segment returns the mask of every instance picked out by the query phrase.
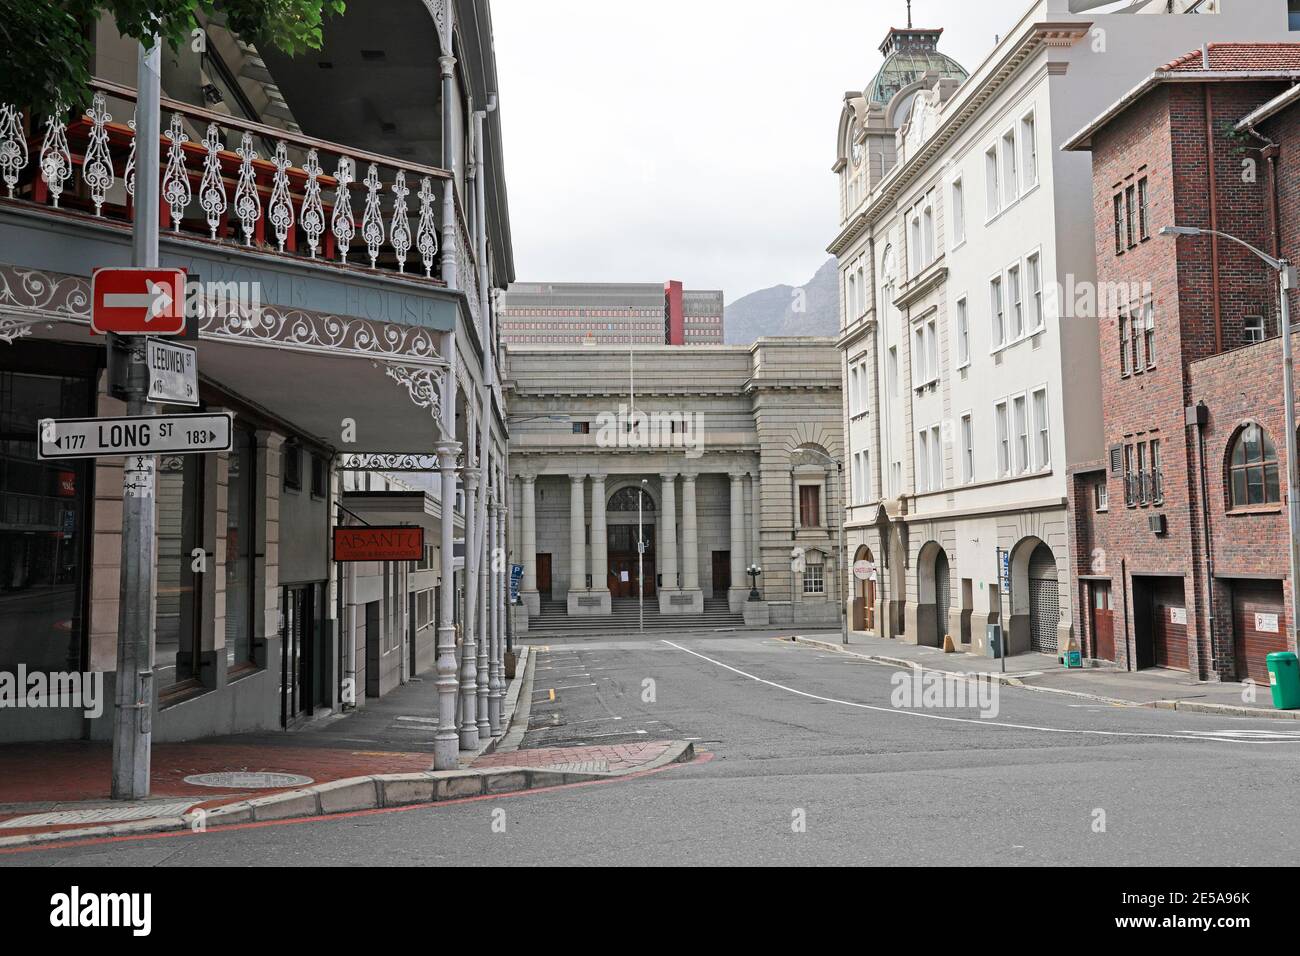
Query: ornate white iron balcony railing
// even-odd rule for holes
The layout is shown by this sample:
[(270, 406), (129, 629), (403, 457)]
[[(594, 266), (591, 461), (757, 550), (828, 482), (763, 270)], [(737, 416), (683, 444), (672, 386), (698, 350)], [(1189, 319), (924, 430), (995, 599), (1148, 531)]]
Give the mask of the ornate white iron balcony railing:
[[(268, 253), (337, 262), (418, 277), (440, 279), (439, 199), (448, 171), (317, 139), (163, 97), (160, 176), (160, 228), (191, 238), (245, 246)], [(132, 221), (136, 166), (135, 118), (112, 115), (134, 110), (135, 89), (96, 79), (90, 110), (70, 120), (65, 109), (45, 118), (40, 127), (16, 105), (0, 104), (0, 196), (111, 220)], [(476, 290), (475, 260), (463, 219), (457, 208), (462, 288)], [(470, 292), (471, 311), (477, 316), (476, 292)], [(358, 237), (365, 251), (352, 248)]]

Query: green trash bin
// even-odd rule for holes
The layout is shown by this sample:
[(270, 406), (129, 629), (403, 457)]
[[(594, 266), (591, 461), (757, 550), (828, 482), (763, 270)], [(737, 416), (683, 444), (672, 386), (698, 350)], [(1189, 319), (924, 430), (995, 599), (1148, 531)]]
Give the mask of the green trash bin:
[(1270, 679), (1270, 684), (1273, 702), (1275, 709), (1300, 709), (1300, 665), (1294, 652), (1270, 652), (1266, 658)]

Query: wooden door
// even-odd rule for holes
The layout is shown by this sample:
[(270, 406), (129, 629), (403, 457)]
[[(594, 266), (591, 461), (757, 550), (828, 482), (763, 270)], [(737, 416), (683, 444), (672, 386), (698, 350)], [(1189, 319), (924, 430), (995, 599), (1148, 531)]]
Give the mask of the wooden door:
[(1269, 684), (1266, 660), (1268, 653), (1287, 650), (1286, 639), (1287, 624), (1284, 606), (1282, 583), (1278, 581), (1237, 581), (1232, 584), (1233, 602), (1234, 641), (1236, 664), (1236, 675), (1238, 679), (1250, 678), (1261, 684)]
[(1115, 661), (1114, 622), (1110, 582), (1092, 582), (1090, 586), (1092, 593), (1092, 625), (1093, 643), (1092, 654), (1097, 659)]
[(536, 554), (537, 586), (541, 599), (549, 601), (552, 597), (552, 554)]
[(712, 571), (713, 597), (726, 597), (731, 586), (730, 573), (730, 551), (712, 551)]

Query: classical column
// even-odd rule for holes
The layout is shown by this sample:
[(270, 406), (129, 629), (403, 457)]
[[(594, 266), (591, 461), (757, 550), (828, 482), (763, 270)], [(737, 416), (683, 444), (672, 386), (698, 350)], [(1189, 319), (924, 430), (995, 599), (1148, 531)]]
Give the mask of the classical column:
[(440, 549), (439, 624), (437, 631), (435, 672), (438, 697), (438, 724), (434, 739), (434, 768), (440, 770), (459, 769), (459, 742), (456, 728), (458, 684), (456, 672), (456, 636), (453, 622), (455, 589), (454, 582), (454, 504), (456, 496), (456, 465), (459, 443), (447, 442), (438, 445), (438, 461), (441, 478)]
[(491, 633), (489, 629), (491, 612), (489, 608), (490, 597), (489, 580), (492, 558), (492, 536), (495, 519), (494, 484), (490, 471), (484, 473), (482, 494), (484, 501), (482, 512), (483, 527), (480, 536), (482, 543), (479, 559), (478, 578), (479, 597), (477, 623), (478, 638), (477, 649), (477, 696), (476, 719), (480, 741), (490, 736), (489, 701), (491, 673), (490, 654)]
[(698, 564), (699, 550), (696, 517), (696, 476), (692, 474), (682, 474), (682, 588), (688, 590), (699, 590)]
[(460, 675), (461, 693), (461, 716), (459, 732), (461, 750), (476, 750), (479, 743), (477, 716), (477, 649), (475, 637), (475, 622), (470, 611), (474, 603), (470, 595), (472, 589), (477, 587), (477, 564), (474, 546), (479, 472), (477, 468), (464, 468), (465, 528), (465, 558), (464, 593), (466, 610), (462, 622), (461, 667)]
[(745, 586), (745, 530), (743, 473), (733, 471), (730, 475), (730, 596), (733, 610), (737, 610), (735, 596), (738, 588), (742, 594), (741, 601), (748, 595)]
[(490, 545), (492, 554), (490, 583), (491, 621), (491, 647), (489, 713), (490, 732), (494, 737), (504, 732), (501, 723), (502, 700), (504, 688), (502, 656), (502, 626), (506, 611), (503, 601), (502, 583), (508, 568), (506, 562), (503, 543), (508, 511), (505, 505), (505, 474), (499, 471), (496, 486), (498, 495), (494, 502), (494, 507), (490, 524)]
[(662, 526), (662, 540), (659, 546), (662, 564), (661, 568), (663, 588), (667, 590), (677, 590), (679, 586), (676, 535), (676, 510), (675, 489), (676, 473), (662, 473), (660, 477), (661, 500), (663, 517)]
[(585, 503), (584, 499), (586, 474), (571, 475), (570, 522), (570, 579), (569, 588), (571, 592), (585, 589), (585, 550), (586, 546)]
[(521, 527), (521, 539), (523, 571), (521, 586), (523, 591), (537, 592), (536, 545), (536, 524), (535, 507), (536, 499), (535, 476), (527, 475), (521, 479), (522, 490)]
[(592, 475), (591, 563), (592, 589), (604, 591), (608, 589), (608, 569), (605, 480), (605, 475)]

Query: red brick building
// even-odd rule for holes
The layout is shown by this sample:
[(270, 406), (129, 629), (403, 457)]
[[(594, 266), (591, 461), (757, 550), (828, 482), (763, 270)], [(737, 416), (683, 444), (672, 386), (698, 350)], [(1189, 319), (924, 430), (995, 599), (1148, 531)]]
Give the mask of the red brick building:
[[(1070, 486), (1075, 633), (1082, 635), (1084, 655), (1135, 668), (1158, 666), (1185, 670), (1202, 679), (1267, 679), (1266, 653), (1296, 647), (1291, 623), (1278, 273), (1248, 250), (1219, 237), (1160, 237), (1163, 225), (1195, 226), (1236, 236), (1277, 258), (1300, 258), (1300, 44), (1212, 44), (1160, 68), (1062, 147), (1092, 154), (1106, 458), (1072, 470)], [(1300, 319), (1300, 300), (1291, 292), (1292, 315)]]

